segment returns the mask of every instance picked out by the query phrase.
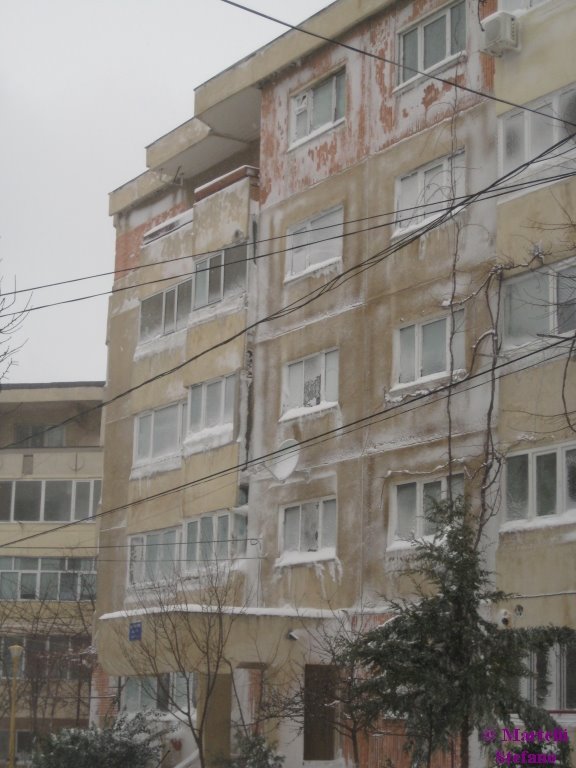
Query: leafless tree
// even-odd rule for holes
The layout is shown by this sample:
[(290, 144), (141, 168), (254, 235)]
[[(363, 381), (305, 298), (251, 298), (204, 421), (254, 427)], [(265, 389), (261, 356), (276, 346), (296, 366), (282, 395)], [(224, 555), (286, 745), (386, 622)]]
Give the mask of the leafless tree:
[[(170, 712), (191, 736), (198, 752), (198, 761), (203, 768), (219, 757), (227, 757), (226, 736), (220, 742), (221, 754), (217, 754), (214, 745), (207, 737), (207, 729), (224, 675), (231, 677), (233, 666), (229, 655), (231, 634), (235, 624), (242, 615), (245, 598), (241, 575), (230, 568), (229, 562), (213, 560), (189, 575), (178, 574), (175, 569), (171, 576), (160, 581), (131, 587), (131, 618), (135, 613), (142, 624), (141, 640), (129, 641), (124, 627), (116, 629), (120, 651), (133, 675), (141, 678), (146, 686), (153, 677), (155, 689), (152, 693), (159, 707)], [(124, 690), (131, 679), (129, 675), (124, 681)]]

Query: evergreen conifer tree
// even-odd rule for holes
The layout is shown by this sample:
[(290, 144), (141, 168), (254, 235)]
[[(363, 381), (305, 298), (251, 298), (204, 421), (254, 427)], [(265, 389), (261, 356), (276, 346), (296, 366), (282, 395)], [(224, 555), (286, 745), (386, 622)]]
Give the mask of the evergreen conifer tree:
[[(528, 662), (531, 652), (546, 652), (555, 646), (575, 641), (575, 632), (569, 628), (549, 626), (518, 628), (500, 626), (490, 619), (490, 611), (510, 595), (494, 589), (492, 573), (485, 567), (483, 541), (474, 517), (462, 499), (436, 504), (430, 515), (436, 526), (436, 533), (432, 540), (413, 541), (412, 567), (416, 588), (416, 599), (392, 601), (393, 617), (348, 646), (343, 663), (351, 659), (363, 665), (365, 676), (357, 682), (357, 703), (375, 723), (381, 717), (402, 719), (405, 723), (407, 746), (417, 764), (430, 766), (433, 752), (459, 743), (460, 768), (469, 767), (469, 740), (474, 731), (487, 734), (486, 743), (494, 761), (497, 752), (514, 748), (499, 743), (503, 727), (533, 730), (549, 730), (560, 727), (546, 710), (533, 704), (521, 694), (520, 679), (531, 675)], [(557, 755), (556, 765), (568, 765), (569, 744), (562, 742), (554, 745)]]

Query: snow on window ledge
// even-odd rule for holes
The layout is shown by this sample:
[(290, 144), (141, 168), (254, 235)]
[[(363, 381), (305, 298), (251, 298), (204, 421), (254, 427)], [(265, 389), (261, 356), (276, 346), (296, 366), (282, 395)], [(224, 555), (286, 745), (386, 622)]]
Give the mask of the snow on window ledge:
[(449, 69), (456, 65), (463, 64), (467, 62), (468, 57), (466, 52), (461, 51), (448, 56), (422, 72), (415, 75), (409, 79), (402, 82), (395, 86), (392, 92), (394, 96), (399, 95), (412, 89), (424, 81), (428, 80), (431, 74), (437, 74)]
[(333, 402), (323, 401), (318, 404), (313, 406), (303, 406), (289, 409), (280, 417), (279, 422), (284, 422), (304, 416), (306, 416), (334, 409), (338, 407), (338, 402)]
[(500, 527), (500, 533), (515, 532), (529, 530), (538, 530), (576, 523), (576, 508), (561, 513), (537, 517), (514, 520), (509, 520), (502, 523)]
[(170, 334), (160, 335), (148, 340), (139, 342), (134, 353), (134, 360), (136, 361), (162, 352), (171, 351), (184, 346), (186, 341), (186, 329), (182, 328)]
[[(444, 217), (443, 225), (448, 222), (466, 207), (462, 205), (456, 205), (452, 211), (443, 210), (425, 217), (419, 221), (413, 224), (409, 224), (404, 227), (396, 227), (391, 234), (391, 240), (392, 242), (406, 235), (410, 235), (417, 232), (421, 229), (425, 228)], [(452, 204), (450, 198), (442, 203), (447, 207)], [(422, 236), (428, 233), (422, 232)]]
[(231, 293), (223, 298), (193, 310), (188, 317), (185, 325), (171, 332), (160, 334), (150, 339), (138, 341), (134, 355), (134, 361), (160, 353), (183, 347), (186, 341), (188, 330), (196, 326), (245, 309), (247, 305), (247, 291), (243, 288)]
[(188, 456), (197, 453), (219, 447), (233, 441), (234, 424), (231, 422), (206, 428), (194, 433), (189, 433), (185, 438), (183, 445), (183, 452), (184, 456)]
[(179, 469), (182, 463), (182, 458), (180, 453), (155, 458), (147, 461), (139, 461), (134, 463), (130, 475), (130, 480), (135, 480), (150, 477), (163, 472)]
[(391, 553), (399, 551), (405, 552), (414, 550), (415, 540), (400, 539), (396, 539), (389, 543), (386, 549), (386, 553)]
[(302, 146), (322, 135), (345, 123), (346, 117), (341, 117), (334, 121), (323, 125), (299, 139), (294, 140), (289, 144), (288, 151), (289, 152)]
[[(447, 371), (442, 371), (437, 373), (426, 375), (409, 382), (395, 383), (389, 391), (393, 394), (398, 393), (404, 393), (413, 395), (428, 394), (428, 390), (414, 392), (410, 390), (414, 387), (433, 382), (448, 382), (451, 374)], [(467, 375), (466, 369), (455, 369), (452, 373), (452, 381), (458, 381), (464, 379)]]
[[(538, 182), (539, 189), (566, 181), (563, 175), (569, 175), (574, 172), (576, 160), (576, 149), (570, 147), (557, 150), (562, 154), (558, 156), (546, 157), (538, 161), (534, 161), (523, 170), (516, 173), (512, 179), (504, 182), (502, 190), (505, 194), (500, 195), (497, 200), (497, 206), (505, 204), (511, 200), (522, 196), (532, 191), (534, 186), (526, 182)], [(511, 190), (506, 193), (506, 186), (510, 186)]]
[(312, 563), (336, 559), (336, 552), (334, 547), (325, 547), (314, 551), (305, 552), (296, 550), (285, 551), (275, 560), (274, 567), (278, 568), (291, 566), (295, 565)]
[(309, 276), (316, 273), (320, 274), (329, 267), (333, 267), (341, 264), (341, 260), (340, 255), (336, 257), (332, 257), (324, 261), (313, 264), (298, 272), (285, 275), (284, 284), (289, 284), (301, 278)]

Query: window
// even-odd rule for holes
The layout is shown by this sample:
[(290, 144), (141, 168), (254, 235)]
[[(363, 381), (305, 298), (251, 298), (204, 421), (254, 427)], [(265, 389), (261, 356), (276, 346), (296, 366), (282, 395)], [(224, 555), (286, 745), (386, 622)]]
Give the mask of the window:
[(174, 711), (182, 713), (188, 713), (191, 706), (194, 706), (196, 691), (196, 673), (167, 673), (156, 676), (133, 676), (125, 678), (122, 694), (123, 706), (127, 712), (140, 712), (153, 709), (164, 711)]
[(393, 533), (393, 539), (409, 539), (413, 537), (432, 536), (435, 531), (435, 524), (430, 518), (430, 513), (433, 508), (433, 504), (447, 498), (448, 492), (448, 483), (451, 484), (452, 497), (456, 498), (464, 494), (464, 476), (460, 473), (453, 476), (423, 481), (422, 480), (396, 485), (394, 489), (394, 499), (395, 499), (392, 529)]
[(428, 223), (446, 213), (453, 204), (464, 195), (464, 153), (441, 158), (423, 166), (398, 179), (396, 187), (396, 225), (398, 231)]
[(457, 310), (452, 317), (446, 317), (426, 323), (407, 326), (398, 330), (398, 382), (402, 384), (433, 375), (449, 372), (451, 362), (450, 345), (451, 329), (453, 329), (452, 347), (453, 363), (454, 370), (465, 368), (464, 310)]
[(62, 425), (41, 425), (17, 424), (15, 427), (15, 439), (16, 447), (21, 448), (60, 448), (65, 446), (65, 427)]
[(159, 709), (158, 702), (158, 681), (156, 677), (152, 676), (132, 676), (125, 678), (122, 694), (124, 709), (129, 712), (140, 712), (153, 709)]
[(1, 480), (0, 485), (0, 522), (31, 522), (42, 521), (49, 522), (89, 520), (93, 516), (100, 501), (101, 489), (101, 480)]
[(179, 569), (179, 532), (176, 528), (160, 531), (156, 531), (130, 537), (129, 583), (132, 585), (148, 583), (155, 584), (168, 581), (174, 577)]
[(284, 412), (301, 407), (309, 408), (325, 403), (338, 403), (338, 349), (318, 354), (290, 364), (286, 368), (285, 381)]
[(292, 143), (296, 143), (306, 137), (314, 135), (344, 119), (345, 113), (345, 71), (341, 70), (319, 83), (293, 96), (291, 100), (291, 135)]
[(529, 452), (510, 456), (506, 459), (506, 512), (507, 520), (520, 520), (552, 515), (576, 509), (576, 445)]
[(134, 459), (136, 463), (145, 463), (154, 459), (173, 455), (179, 452), (182, 442), (182, 436), (185, 428), (186, 408), (185, 403), (180, 402), (138, 415), (135, 420)]
[(405, 32), (401, 36), (401, 60), (402, 66), (399, 70), (399, 82), (403, 83), (417, 76), (419, 72), (426, 71), (440, 64), (451, 57), (466, 50), (466, 24), (465, 1), (462, 0), (444, 9), (439, 13), (425, 19), (420, 24)]
[(192, 569), (229, 560), (235, 557), (240, 557), (246, 553), (247, 519), (245, 515), (238, 513), (220, 512), (213, 515), (203, 516), (186, 524), (186, 551), (185, 562), (187, 569)]
[(46, 600), (73, 601), (94, 600), (96, 592), (96, 575), (94, 558), (16, 557), (0, 556), (0, 599), (15, 600)]
[(338, 670), (335, 666), (323, 665), (306, 665), (304, 669), (304, 718), (303, 727), (304, 747), (303, 760), (308, 761), (329, 761), (336, 759), (335, 738), (336, 733), (334, 701), (337, 697)]
[(233, 422), (236, 387), (236, 375), (232, 374), (226, 377), (198, 384), (191, 387), (189, 395), (189, 415), (188, 432), (192, 433), (216, 426)]
[[(32, 754), (34, 750), (35, 736), (31, 731), (16, 730), (16, 765), (20, 768), (32, 765)], [(9, 742), (10, 736), (8, 730), (0, 730), (0, 755), (7, 756), (9, 751)]]
[(315, 552), (330, 548), (335, 554), (337, 533), (337, 522), (336, 499), (326, 499), (301, 503), (297, 505), (286, 507), (283, 511), (283, 526), (282, 551)]
[(545, 649), (531, 652), (527, 661), (527, 665), (530, 670), (530, 677), (521, 681), (521, 694), (534, 705), (552, 710), (576, 710), (576, 647), (572, 645), (561, 646), (557, 646), (549, 651)]
[[(500, 150), (502, 173), (508, 173), (529, 160), (542, 154), (545, 150), (576, 132), (576, 128), (569, 123), (576, 124), (576, 88), (555, 92), (527, 106), (544, 114), (542, 115), (524, 110), (509, 111), (500, 118)], [(560, 147), (558, 151), (561, 161), (567, 147)], [(549, 159), (553, 159), (554, 153)]]
[(66, 680), (82, 680), (87, 683), (90, 678), (90, 668), (83, 663), (91, 643), (89, 636), (81, 636), (51, 635), (47, 636), (31, 636), (24, 638), (23, 644), (24, 648), (24, 675), (35, 680), (43, 678)]
[(343, 207), (341, 206), (330, 211), (323, 213), (304, 222), (289, 230), (288, 250), (286, 254), (286, 275), (289, 276), (303, 273), (321, 264), (341, 259), (342, 255), (343, 220)]
[(518, 346), (531, 342), (540, 335), (553, 334), (566, 334), (576, 330), (576, 263), (573, 262), (567, 266), (557, 264), (507, 280), (504, 287), (504, 340), (506, 346)]
[(212, 303), (222, 300), (225, 296), (234, 294), (244, 289), (246, 277), (247, 244), (243, 244), (225, 249), (195, 262), (193, 275), (187, 280), (162, 292), (153, 295), (141, 301), (140, 316), (140, 341), (146, 341), (175, 331), (186, 326), (193, 311)]

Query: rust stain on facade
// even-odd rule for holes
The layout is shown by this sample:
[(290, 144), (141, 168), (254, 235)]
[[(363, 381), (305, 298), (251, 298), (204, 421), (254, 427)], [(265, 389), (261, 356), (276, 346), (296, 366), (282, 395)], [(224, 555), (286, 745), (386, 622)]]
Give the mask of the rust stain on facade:
[(438, 100), (440, 93), (439, 89), (435, 84), (431, 83), (425, 87), (423, 92), (422, 101), (423, 106), (427, 109), (435, 102)]
[(172, 207), (161, 214), (154, 217), (142, 224), (117, 235), (115, 259), (115, 280), (119, 278), (123, 277), (123, 270), (131, 269), (140, 264), (140, 250), (144, 234), (149, 230), (160, 224), (164, 221), (185, 211), (189, 206), (185, 201)]

